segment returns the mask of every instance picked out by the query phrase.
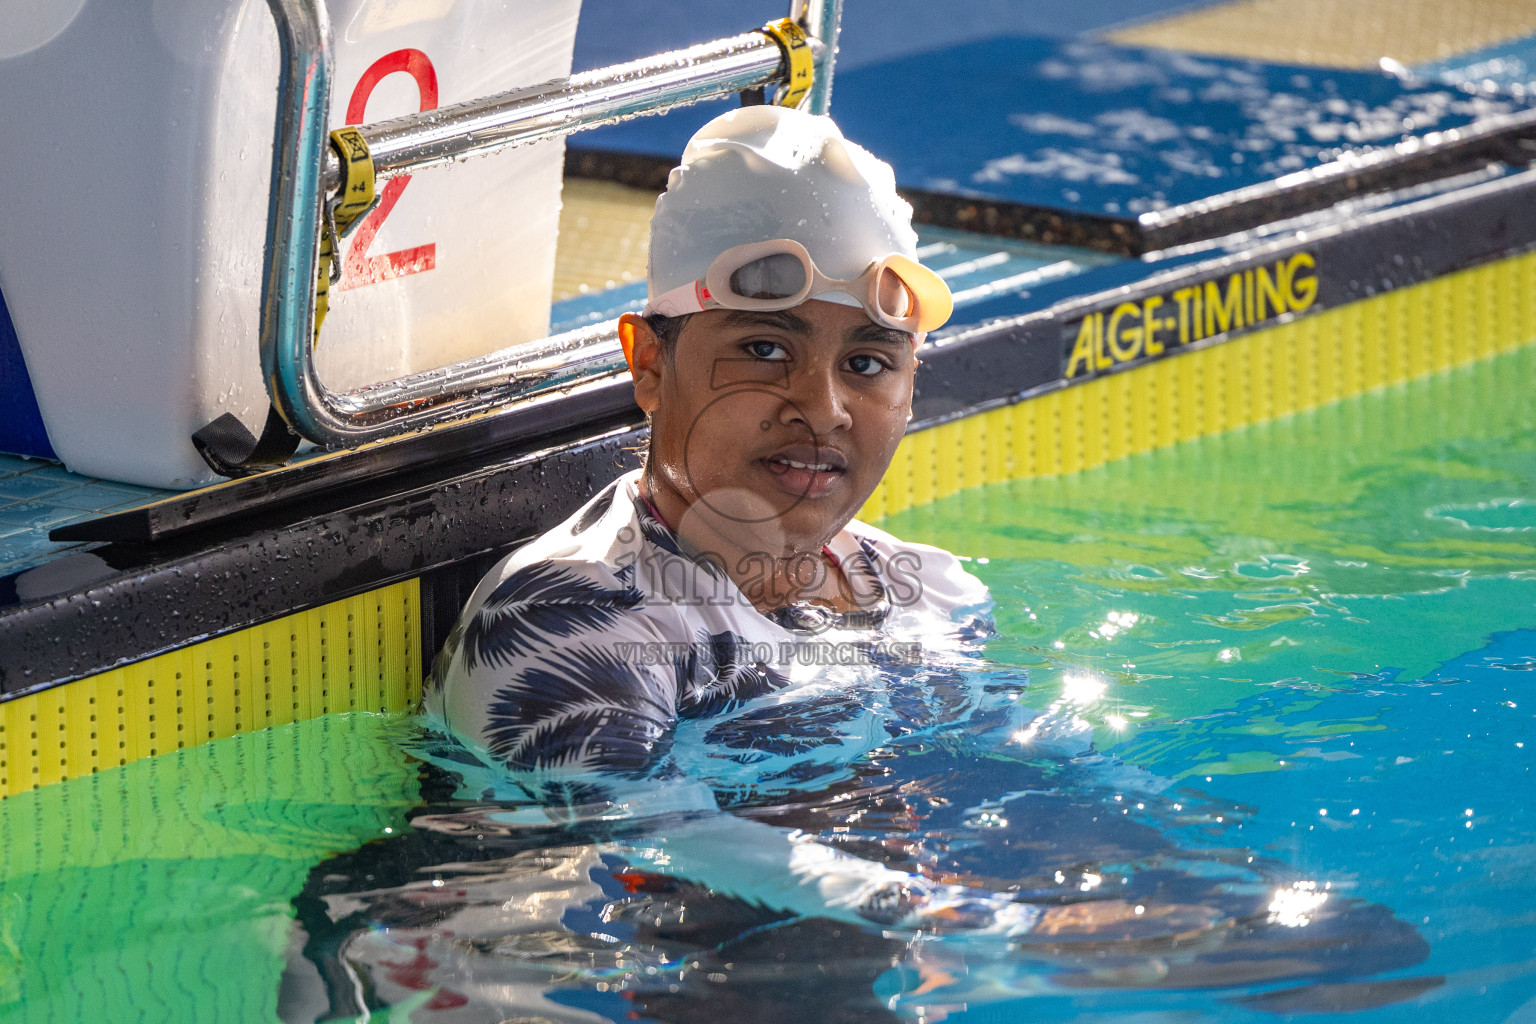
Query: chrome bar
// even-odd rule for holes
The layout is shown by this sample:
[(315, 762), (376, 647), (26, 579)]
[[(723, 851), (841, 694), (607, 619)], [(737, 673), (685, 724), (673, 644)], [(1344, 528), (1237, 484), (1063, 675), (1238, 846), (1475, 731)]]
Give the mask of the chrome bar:
[(831, 90), (840, 28), (841, 0), (795, 0), (791, 15), (821, 47), (816, 56), (814, 81), (804, 109), (816, 114), (828, 114), (830, 110)]
[[(776, 42), (758, 31), (733, 37), (421, 113), (402, 116), (363, 127), (379, 180), (470, 157), (614, 123), (657, 110), (725, 96), (783, 81), (782, 55)], [(328, 193), (340, 186), (340, 167), (334, 153), (327, 153), (324, 183)], [(812, 51), (823, 49), (817, 41)]]
[(534, 342), (524, 343), (455, 364), (364, 387), (334, 397), (352, 425), (363, 428), (389, 427), (382, 433), (394, 433), (411, 426), (422, 426), (445, 419), (441, 410), (451, 406), (453, 419), (556, 390), (566, 390), (627, 370), (613, 323), (600, 323)]
[[(339, 171), (326, 140), (331, 54), (324, 0), (268, 0), (278, 29), (284, 64), (279, 94), (262, 310), (261, 343), (263, 372), (274, 401), (295, 431), (326, 447), (345, 447), (479, 412), (554, 389), (572, 388), (625, 369), (613, 324), (597, 325), (537, 342), (518, 344), (476, 359), (345, 392), (330, 391), (318, 377), (312, 351), (318, 227), (324, 197), (338, 183)], [(776, 43), (755, 32), (366, 127), (378, 175), (384, 177), (573, 132), (782, 81), (786, 72)], [(823, 113), (828, 100), (841, 0), (796, 0), (793, 13), (811, 33), (818, 78), (807, 103)]]
[(269, 0), (280, 43), (280, 73), (261, 304), (260, 347), (263, 375), (272, 399), (293, 429), (313, 440), (333, 436), (336, 417), (331, 411), (330, 393), (316, 375), (311, 352), (318, 260), (319, 226), (324, 194), (319, 186), (322, 157), (329, 150), (328, 129), (332, 59), (329, 20), (324, 0)]

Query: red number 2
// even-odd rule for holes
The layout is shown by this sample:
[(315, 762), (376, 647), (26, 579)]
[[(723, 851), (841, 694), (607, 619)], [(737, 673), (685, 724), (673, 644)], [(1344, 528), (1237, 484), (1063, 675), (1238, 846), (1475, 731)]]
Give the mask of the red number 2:
[[(435, 265), (435, 242), (372, 257), (367, 253), (383, 223), (399, 200), (410, 180), (409, 174), (388, 180), (379, 202), (358, 226), (345, 253), (342, 278), (336, 289), (341, 290), (389, 280), (433, 269)], [(421, 112), (434, 109), (438, 106), (438, 86), (435, 70), (429, 58), (422, 51), (408, 48), (389, 53), (375, 61), (363, 74), (350, 97), (346, 114), (346, 124), (363, 124), (368, 100), (379, 82), (388, 75), (398, 72), (410, 74), (418, 86)]]

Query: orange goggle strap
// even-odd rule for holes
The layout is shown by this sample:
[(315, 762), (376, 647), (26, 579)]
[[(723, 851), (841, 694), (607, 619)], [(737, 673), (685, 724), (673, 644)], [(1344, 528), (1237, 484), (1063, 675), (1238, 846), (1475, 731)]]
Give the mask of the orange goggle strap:
[(948, 321), (953, 312), (953, 295), (947, 284), (937, 273), (905, 255), (893, 254), (886, 259), (887, 267), (893, 269), (912, 293), (917, 303), (918, 321), (915, 332), (923, 334), (936, 329)]
[(628, 366), (632, 369), (634, 365), (633, 355), (634, 339), (634, 328), (631, 323), (620, 321), (617, 327), (617, 332), (622, 351)]

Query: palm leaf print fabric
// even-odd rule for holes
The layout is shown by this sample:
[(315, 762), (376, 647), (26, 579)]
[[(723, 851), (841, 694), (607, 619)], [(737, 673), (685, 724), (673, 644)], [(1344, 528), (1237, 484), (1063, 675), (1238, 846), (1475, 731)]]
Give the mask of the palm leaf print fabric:
[(624, 610), (638, 606), (642, 595), (631, 587), (606, 588), (571, 570), (546, 561), (515, 570), (498, 585), (469, 621), (465, 634), (467, 667), (473, 671), (482, 661), (494, 667), (511, 666), (521, 657), (552, 647), (583, 633), (600, 632), (614, 626)]
[(678, 713), (680, 717), (708, 717), (731, 710), (745, 702), (782, 688), (789, 683), (786, 677), (762, 661), (753, 662), (754, 646), (744, 637), (730, 631), (714, 634), (700, 630), (690, 650), (678, 664)]
[(485, 736), (488, 752), (513, 768), (526, 769), (599, 766), (610, 770), (635, 771), (643, 769), (664, 750), (667, 726), (674, 715), (670, 688), (655, 687), (652, 680), (602, 647), (581, 645), (554, 649), (524, 665), (513, 681), (497, 690), (489, 707)]
[(719, 560), (692, 550), (646, 506), (634, 472), (615, 482), (564, 523), (506, 558), (480, 582), (442, 650), (426, 687), (425, 710), (477, 756), (515, 772), (565, 776), (587, 773), (650, 774), (666, 771), (674, 729), (679, 721), (738, 715), (729, 730), (731, 747), (775, 749), (774, 737), (751, 737), (753, 721), (773, 722), (772, 703), (835, 665), (842, 671), (870, 669), (890, 659), (880, 646), (917, 623), (936, 622), (951, 630), (958, 609), (984, 606), (986, 590), (947, 553), (921, 545), (908, 545), (855, 521), (827, 547), (863, 611), (842, 615), (824, 608), (794, 607), (766, 616), (756, 610), (721, 570)]

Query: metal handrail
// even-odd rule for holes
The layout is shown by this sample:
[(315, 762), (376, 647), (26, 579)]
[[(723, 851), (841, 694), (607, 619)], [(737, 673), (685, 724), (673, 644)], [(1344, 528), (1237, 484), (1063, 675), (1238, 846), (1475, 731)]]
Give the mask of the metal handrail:
[[(526, 144), (641, 115), (681, 94), (687, 101), (718, 97), (777, 81), (782, 57), (778, 44), (760, 32), (754, 31), (682, 50), (461, 103), (379, 122), (363, 128), (378, 181), (502, 148)], [(333, 192), (341, 183), (340, 164), (333, 151), (326, 159), (324, 187)], [(573, 97), (579, 97), (581, 113), (571, 116)], [(702, 70), (709, 76), (703, 83), (696, 80)]]
[[(590, 327), (429, 371), (344, 392), (330, 390), (317, 375), (312, 346), (320, 216), (326, 195), (340, 184), (339, 168), (327, 142), (332, 60), (329, 25), (323, 0), (269, 0), (280, 39), (281, 69), (262, 295), (260, 343), (263, 374), (274, 403), (297, 433), (326, 447), (347, 447), (481, 411), (554, 387), (567, 387), (623, 368), (613, 325)], [(364, 127), (379, 179), (738, 92), (783, 83), (786, 73), (777, 43), (755, 32), (578, 75)], [(817, 69), (807, 108), (819, 114), (827, 110), (842, 0), (796, 0), (791, 13), (810, 34)]]

